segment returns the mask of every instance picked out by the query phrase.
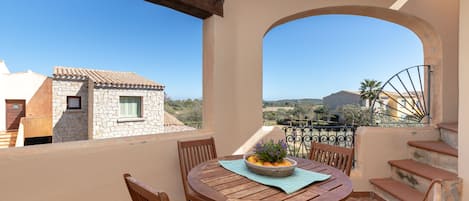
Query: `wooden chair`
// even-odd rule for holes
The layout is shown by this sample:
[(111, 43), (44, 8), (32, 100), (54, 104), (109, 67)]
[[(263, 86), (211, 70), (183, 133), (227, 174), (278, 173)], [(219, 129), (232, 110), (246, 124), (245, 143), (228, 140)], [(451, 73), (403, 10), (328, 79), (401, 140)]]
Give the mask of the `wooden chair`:
[(125, 173), (123, 176), (131, 197), (133, 201), (169, 201), (169, 199), (166, 193), (162, 192), (157, 192), (155, 191), (150, 187), (138, 181), (129, 174)]
[(310, 160), (318, 161), (318, 162), (334, 167), (343, 171), (346, 175), (350, 176), (351, 169), (353, 160), (354, 148), (347, 148), (329, 145), (329, 144), (318, 143), (313, 141), (310, 154)]
[(202, 201), (206, 199), (197, 196), (190, 187), (187, 180), (187, 175), (192, 168), (203, 162), (217, 158), (216, 150), (214, 140), (212, 136), (211, 138), (207, 139), (196, 140), (188, 141), (178, 141), (178, 149), (180, 165), (181, 174), (185, 193), (186, 200), (191, 201)]

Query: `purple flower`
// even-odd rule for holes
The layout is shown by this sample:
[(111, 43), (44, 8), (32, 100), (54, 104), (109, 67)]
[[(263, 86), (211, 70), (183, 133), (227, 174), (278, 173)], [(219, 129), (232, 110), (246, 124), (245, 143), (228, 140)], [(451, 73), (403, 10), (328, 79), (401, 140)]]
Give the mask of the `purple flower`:
[(255, 152), (258, 157), (263, 161), (276, 162), (283, 160), (287, 153), (287, 145), (284, 140), (280, 140), (276, 142), (273, 141), (275, 140), (268, 140), (270, 141), (257, 143), (255, 147)]
[(287, 148), (287, 144), (282, 140), (280, 140), (279, 143), (280, 144), (282, 148), (286, 150)]

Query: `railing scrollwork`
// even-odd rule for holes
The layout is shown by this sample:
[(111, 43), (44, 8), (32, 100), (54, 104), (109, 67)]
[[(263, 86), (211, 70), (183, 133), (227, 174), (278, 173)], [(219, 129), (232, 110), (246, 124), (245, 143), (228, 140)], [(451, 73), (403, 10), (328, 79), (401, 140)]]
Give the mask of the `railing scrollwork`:
[(288, 126), (283, 128), (285, 134), (285, 138), (288, 145), (288, 154), (292, 156), (306, 158), (308, 157), (311, 149), (311, 144), (313, 141), (323, 143), (339, 146), (346, 147), (354, 147), (354, 137), (356, 128), (353, 126), (317, 126), (311, 125), (309, 126)]

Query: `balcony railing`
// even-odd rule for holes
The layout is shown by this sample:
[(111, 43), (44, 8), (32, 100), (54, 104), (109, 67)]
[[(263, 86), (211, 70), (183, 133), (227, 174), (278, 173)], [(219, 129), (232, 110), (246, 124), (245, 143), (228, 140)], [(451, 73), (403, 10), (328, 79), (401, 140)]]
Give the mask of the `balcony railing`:
[(312, 141), (350, 148), (354, 147), (355, 133), (356, 127), (352, 126), (345, 125), (341, 126), (331, 126), (309, 125), (303, 126), (287, 126), (283, 128), (285, 134), (285, 138), (288, 145), (288, 155), (305, 158), (309, 157), (311, 146)]
[(371, 116), (371, 125), (385, 127), (414, 127), (425, 126), (431, 122), (430, 108), (431, 104), (432, 69), (430, 65), (420, 65), (406, 68), (394, 75), (384, 83), (377, 93), (376, 97), (372, 102), (370, 109)]

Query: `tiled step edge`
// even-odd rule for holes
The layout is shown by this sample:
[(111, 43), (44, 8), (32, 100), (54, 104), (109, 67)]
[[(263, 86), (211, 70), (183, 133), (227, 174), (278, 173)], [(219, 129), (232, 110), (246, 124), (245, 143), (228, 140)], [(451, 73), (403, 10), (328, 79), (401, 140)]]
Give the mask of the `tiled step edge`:
[[(419, 142), (413, 141), (415, 142), (409, 142), (409, 157), (414, 160), (435, 167), (449, 171), (454, 173), (458, 173), (458, 163), (457, 152), (458, 151), (441, 141), (437, 143), (437, 141), (432, 142), (424, 141), (417, 141)], [(436, 150), (434, 149), (447, 149), (445, 150)], [(447, 150), (451, 148), (453, 150)]]
[(442, 123), (438, 124), (438, 126), (440, 130), (440, 139), (452, 147), (456, 149), (458, 148), (458, 124), (457, 122), (455, 123)]
[(458, 179), (457, 174), (438, 168), (433, 167), (423, 163), (417, 162), (411, 159), (406, 159), (402, 160), (392, 160), (388, 162), (390, 165), (406, 171), (424, 178), (429, 180), (438, 179), (449, 180)]
[(404, 160), (388, 161), (391, 166), (391, 174), (393, 179), (409, 186), (410, 187), (423, 193), (427, 191), (433, 179), (452, 180), (457, 180), (457, 175), (453, 173), (437, 168), (421, 163), (408, 159)]
[(379, 190), (375, 192), (380, 196), (386, 200), (391, 201), (418, 201), (423, 200), (424, 196), (424, 193), (418, 191), (402, 183), (397, 181), (390, 178), (380, 178), (378, 179), (370, 179), (370, 183), (371, 183)]
[(387, 201), (384, 199), (380, 196), (374, 192), (372, 191), (361, 192), (359, 191), (354, 191), (347, 197), (346, 201), (361, 201), (365, 200), (374, 201)]
[(458, 150), (450, 146), (444, 142), (440, 141), (410, 141), (409, 140), (408, 145), (411, 146), (426, 150), (439, 153), (456, 157), (458, 157)]
[(453, 132), (458, 133), (458, 122), (454, 122), (452, 123), (440, 123), (436, 125), (439, 127), (439, 128), (448, 130)]

